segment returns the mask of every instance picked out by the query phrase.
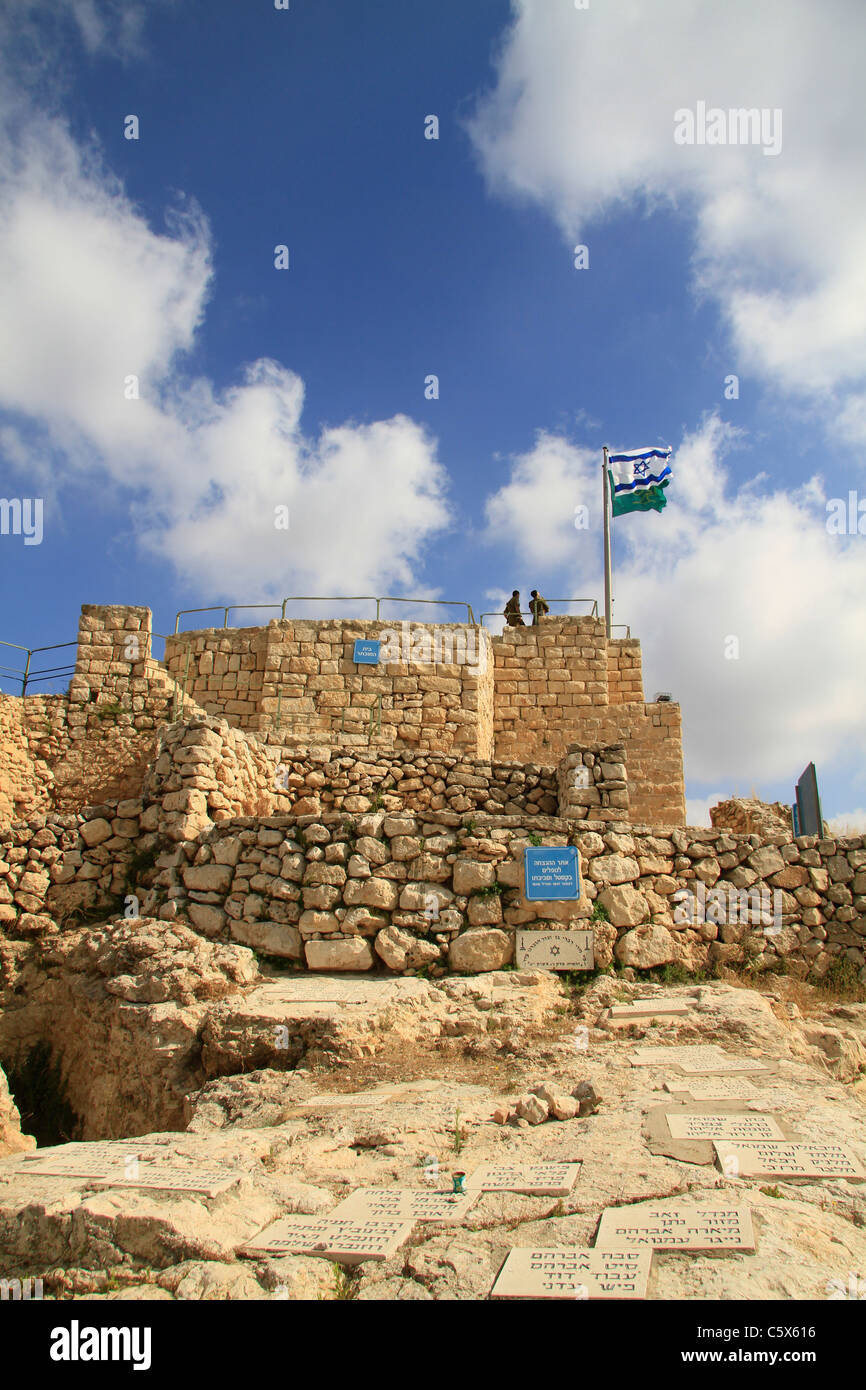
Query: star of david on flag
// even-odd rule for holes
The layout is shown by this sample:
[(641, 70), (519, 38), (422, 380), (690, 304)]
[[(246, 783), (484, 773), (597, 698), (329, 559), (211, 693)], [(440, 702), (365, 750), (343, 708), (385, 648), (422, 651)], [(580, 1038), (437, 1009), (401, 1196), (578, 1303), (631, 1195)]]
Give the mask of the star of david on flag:
[(673, 451), (670, 447), (652, 447), (608, 455), (608, 472), (612, 502), (612, 513), (614, 517), (634, 511), (663, 510), (667, 500), (664, 493), (670, 482), (671, 470), (668, 461)]

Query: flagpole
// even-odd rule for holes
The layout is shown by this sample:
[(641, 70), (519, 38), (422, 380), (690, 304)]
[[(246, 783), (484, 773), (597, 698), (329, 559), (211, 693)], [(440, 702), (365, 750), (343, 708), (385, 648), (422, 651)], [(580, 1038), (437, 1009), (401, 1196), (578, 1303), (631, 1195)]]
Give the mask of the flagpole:
[(604, 582), (606, 635), (609, 640), (611, 636), (611, 596), (612, 580), (610, 530), (610, 513), (608, 463), (608, 446), (603, 446), (603, 525), (604, 547)]

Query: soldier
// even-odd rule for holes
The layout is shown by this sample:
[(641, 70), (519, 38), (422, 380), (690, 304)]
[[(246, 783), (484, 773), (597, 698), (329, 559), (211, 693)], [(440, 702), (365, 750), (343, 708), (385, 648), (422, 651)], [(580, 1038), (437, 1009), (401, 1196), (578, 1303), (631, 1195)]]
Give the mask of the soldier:
[(538, 625), (542, 617), (549, 613), (549, 606), (544, 598), (538, 594), (536, 589), (531, 592), (530, 610), (533, 616), (533, 625)]
[(520, 610), (520, 600), (519, 591), (515, 590), (505, 607), (504, 612), (508, 626), (514, 627), (519, 626), (525, 626)]

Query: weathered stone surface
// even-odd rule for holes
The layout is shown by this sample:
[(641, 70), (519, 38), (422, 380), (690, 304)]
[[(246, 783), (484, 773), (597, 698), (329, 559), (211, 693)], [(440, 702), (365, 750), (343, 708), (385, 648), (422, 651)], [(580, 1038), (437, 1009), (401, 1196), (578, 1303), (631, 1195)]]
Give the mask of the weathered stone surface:
[(471, 927), (452, 940), (449, 950), (449, 961), (451, 968), (458, 971), (481, 972), (498, 970), (510, 962), (513, 952), (513, 939), (510, 934), (491, 928)]
[(673, 935), (662, 925), (649, 925), (630, 930), (618, 940), (615, 950), (616, 957), (624, 966), (633, 966), (640, 969), (648, 969), (672, 962), (676, 957), (676, 949)]
[(231, 922), (231, 936), (235, 940), (267, 955), (298, 960), (303, 958), (302, 940), (300, 931), (293, 926), (262, 920), (254, 922), (236, 921)]
[(310, 940), (306, 942), (305, 949), (306, 965), (312, 970), (353, 971), (365, 971), (372, 968), (374, 961), (373, 953), (368, 942), (360, 937), (347, 938), (336, 938), (328, 941), (322, 940)]
[(649, 914), (647, 901), (643, 894), (627, 884), (607, 886), (599, 895), (598, 900), (607, 911), (610, 922), (617, 927), (631, 927), (647, 921)]
[(589, 877), (595, 882), (603, 884), (620, 884), (634, 881), (640, 877), (640, 870), (636, 858), (619, 854), (599, 855), (591, 861), (588, 870)]
[(439, 959), (439, 949), (433, 943), (413, 937), (410, 933), (391, 925), (377, 933), (374, 943), (375, 951), (390, 969), (397, 971), (418, 969)]

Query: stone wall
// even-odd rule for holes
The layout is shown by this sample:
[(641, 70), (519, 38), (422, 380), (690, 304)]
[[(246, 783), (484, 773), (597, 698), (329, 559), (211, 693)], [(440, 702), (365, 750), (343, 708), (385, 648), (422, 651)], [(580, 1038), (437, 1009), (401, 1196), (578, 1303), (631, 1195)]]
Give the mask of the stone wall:
[[(365, 744), (371, 740), (396, 748), (464, 752), (470, 756), (491, 757), (493, 681), (489, 635), (482, 630), (457, 624), (415, 625), (383, 622), (286, 620), (270, 622), (269, 627), (180, 633), (166, 643), (166, 667), (207, 713), (223, 715), (242, 729), (273, 730), (282, 739), (295, 733), (304, 740)], [(378, 666), (356, 665), (352, 656), (356, 639), (382, 640), (382, 659)], [(388, 652), (401, 658), (389, 661)]]
[[(513, 928), (584, 924), (595, 911), (596, 964), (621, 963), (643, 969), (674, 962), (694, 972), (716, 962), (752, 961), (757, 968), (785, 965), (791, 974), (821, 976), (837, 961), (847, 961), (866, 980), (866, 848), (862, 837), (823, 840), (686, 828), (668, 831), (599, 820), (570, 821), (538, 814), (462, 816), (452, 811), (329, 813), (312, 816), (245, 816), (214, 822), (197, 808), (175, 803), (162, 782), (163, 801), (132, 800), (89, 807), (80, 815), (43, 815), (0, 832), (0, 952), (21, 955), (37, 939), (45, 947), (75, 914), (115, 911), (189, 921), (198, 932), (318, 969), (473, 970), (496, 969), (513, 957)], [(583, 861), (583, 895), (577, 902), (528, 903), (522, 893), (522, 852), (529, 843), (577, 844)], [(186, 749), (210, 752), (207, 743), (193, 741), (208, 730), (192, 725)]]
[(607, 643), (608, 671), (608, 701), (610, 705), (627, 704), (643, 702), (642, 661), (640, 643), (637, 639), (613, 639)]
[(571, 744), (580, 743), (582, 719), (595, 705), (607, 705), (607, 653), (604, 623), (592, 618), (548, 618), (536, 627), (508, 628), (492, 642), (495, 662), (494, 709), (494, 738), (497, 757), (517, 761), (557, 761)]

